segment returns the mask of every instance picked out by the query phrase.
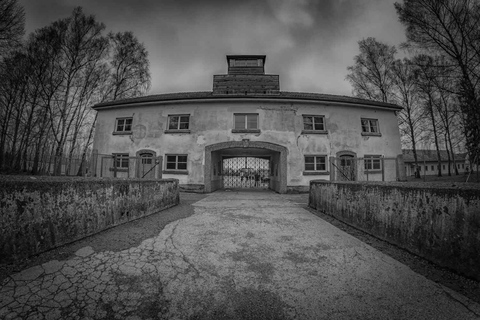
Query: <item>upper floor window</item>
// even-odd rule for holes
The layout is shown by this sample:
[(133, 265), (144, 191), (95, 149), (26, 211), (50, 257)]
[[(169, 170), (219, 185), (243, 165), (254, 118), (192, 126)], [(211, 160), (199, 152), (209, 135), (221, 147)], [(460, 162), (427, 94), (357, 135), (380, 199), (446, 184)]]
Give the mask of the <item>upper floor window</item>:
[(364, 166), (365, 170), (369, 171), (376, 170), (380, 170), (382, 169), (381, 162), (381, 156), (379, 155), (365, 155), (364, 158)]
[(169, 115), (168, 120), (168, 129), (171, 130), (188, 130), (189, 128), (189, 120), (190, 116), (188, 115)]
[(327, 156), (323, 155), (318, 155), (320, 156), (314, 155), (308, 155), (310, 156), (305, 156), (305, 171), (326, 171), (327, 169), (327, 164), (326, 166), (327, 160)]
[(378, 135), (380, 134), (379, 129), (378, 120), (376, 119), (368, 119), (362, 118), (361, 121), (362, 130), (362, 134), (369, 134)]
[(234, 114), (234, 129), (239, 130), (257, 130), (258, 128), (258, 114)]
[(116, 121), (116, 127), (115, 133), (131, 133), (132, 129), (132, 125), (133, 119), (132, 117), (127, 117), (129, 118), (117, 118)]
[(325, 131), (325, 118), (324, 116), (310, 115), (303, 115), (303, 120), (304, 130), (311, 131)]

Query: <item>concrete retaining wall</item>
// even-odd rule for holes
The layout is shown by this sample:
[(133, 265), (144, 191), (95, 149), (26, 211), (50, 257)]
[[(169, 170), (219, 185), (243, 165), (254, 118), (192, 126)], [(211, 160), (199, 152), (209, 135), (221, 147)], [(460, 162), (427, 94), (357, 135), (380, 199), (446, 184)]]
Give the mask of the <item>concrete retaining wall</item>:
[(380, 183), (330, 182), (312, 181), (310, 185), (309, 206), (333, 216), (368, 233), (404, 248), (437, 264), (455, 270), (460, 273), (480, 281), (480, 186), (463, 184), (459, 186), (446, 185), (442, 186), (427, 186), (416, 183), (408, 183), (394, 182)]
[(110, 228), (154, 213), (173, 206), (179, 204), (179, 193), (178, 180), (174, 179), (154, 180), (99, 180), (83, 180), (21, 181), (0, 181), (0, 261), (9, 261), (30, 256), (74, 241)]

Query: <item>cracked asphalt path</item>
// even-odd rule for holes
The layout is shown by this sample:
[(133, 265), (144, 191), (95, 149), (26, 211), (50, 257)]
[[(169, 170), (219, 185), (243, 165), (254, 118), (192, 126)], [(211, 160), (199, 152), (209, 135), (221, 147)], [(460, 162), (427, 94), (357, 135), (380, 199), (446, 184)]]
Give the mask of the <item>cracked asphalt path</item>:
[(216, 192), (195, 203), (195, 215), (170, 223), (156, 236), (143, 241), (139, 246), (118, 252), (109, 251), (95, 252), (90, 246), (77, 250), (75, 258), (63, 261), (54, 260), (16, 273), (4, 280), (0, 289), (0, 319), (259, 319), (480, 319), (480, 305), (414, 272), (409, 268), (338, 229), (278, 194), (267, 192)]

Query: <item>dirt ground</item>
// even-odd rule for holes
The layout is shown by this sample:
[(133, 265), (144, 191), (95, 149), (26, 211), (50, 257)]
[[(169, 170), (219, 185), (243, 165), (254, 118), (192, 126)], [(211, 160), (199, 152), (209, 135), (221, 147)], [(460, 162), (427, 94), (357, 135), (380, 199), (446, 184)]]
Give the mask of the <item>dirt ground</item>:
[[(156, 236), (168, 224), (174, 221), (188, 217), (193, 214), (192, 204), (208, 196), (203, 194), (181, 193), (179, 205), (169, 209), (133, 222), (116, 227), (68, 245), (57, 248), (14, 264), (0, 264), (0, 281), (12, 274), (32, 266), (38, 265), (53, 260), (63, 260), (73, 257), (76, 251), (86, 246), (91, 246), (96, 252), (103, 251), (119, 251), (139, 245), (144, 240)], [(308, 208), (308, 194), (297, 194), (293, 195), (284, 195), (288, 200), (298, 204), (305, 208), (315, 215), (404, 264), (408, 266), (414, 271), (432, 280), (462, 294), (475, 301), (480, 303), (480, 283), (457, 274), (449, 270), (437, 266), (415, 255), (345, 224), (332, 217)]]
[(414, 271), (422, 275), (428, 279), (445, 286), (479, 303), (480, 303), (480, 282), (465, 277), (445, 268), (440, 267), (416, 255), (387, 242), (374, 237), (364, 232), (346, 224), (338, 220), (333, 217), (314, 210), (308, 207), (308, 194), (302, 194), (298, 195), (285, 195), (293, 201), (304, 204), (306, 209), (312, 213), (347, 233), (411, 268)]

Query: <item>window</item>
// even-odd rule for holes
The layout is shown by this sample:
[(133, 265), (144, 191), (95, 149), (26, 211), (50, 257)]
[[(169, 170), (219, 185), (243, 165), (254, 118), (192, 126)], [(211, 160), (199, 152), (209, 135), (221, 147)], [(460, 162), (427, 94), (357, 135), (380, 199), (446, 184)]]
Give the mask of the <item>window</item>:
[(378, 120), (376, 119), (361, 119), (362, 133), (365, 134), (379, 134)]
[(261, 59), (231, 59), (230, 62), (230, 67), (262, 67), (263, 65), (263, 60)]
[(257, 130), (258, 128), (258, 114), (234, 114), (234, 129), (237, 130)]
[(166, 155), (166, 169), (169, 170), (187, 170), (187, 155)]
[(428, 171), (428, 166), (425, 165), (425, 171)]
[(445, 169), (445, 165), (442, 165), (443, 169), (444, 171)]
[(169, 115), (168, 120), (168, 130), (189, 130), (189, 115)]
[(325, 171), (327, 170), (326, 165), (326, 156), (305, 156), (305, 171)]
[(131, 117), (127, 118), (117, 118), (116, 121), (116, 128), (115, 133), (131, 133), (132, 129), (132, 126), (133, 118)]
[(382, 169), (381, 164), (381, 156), (377, 155), (365, 155), (364, 158), (364, 167), (366, 171), (380, 170)]
[(128, 169), (129, 165), (129, 156), (128, 152), (127, 154), (116, 153), (118, 154), (113, 154), (115, 166), (118, 168), (123, 169)]
[(304, 130), (319, 131), (325, 131), (325, 120), (324, 116), (304, 115), (303, 116)]

